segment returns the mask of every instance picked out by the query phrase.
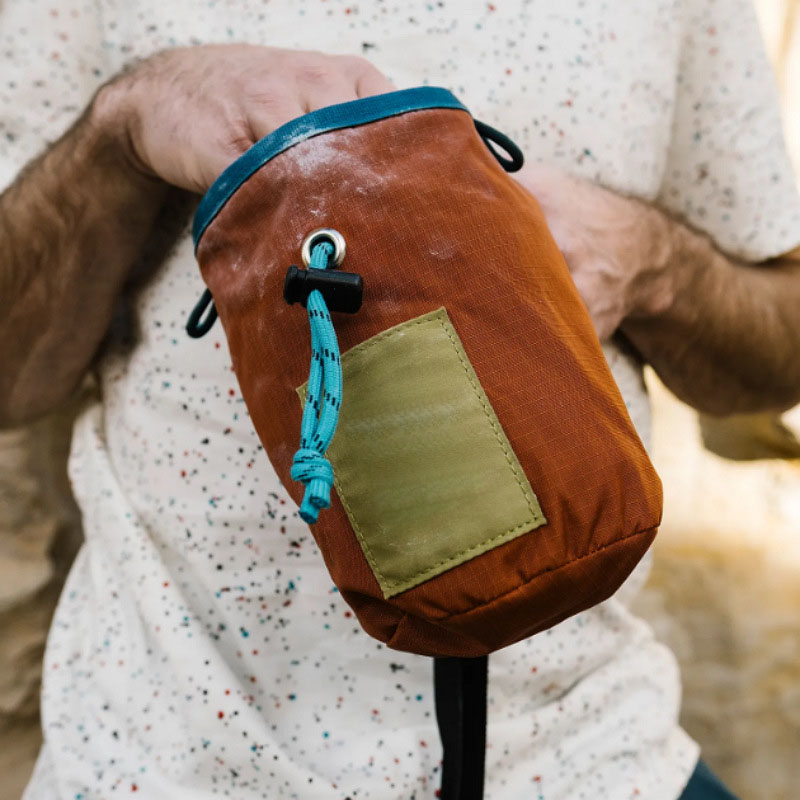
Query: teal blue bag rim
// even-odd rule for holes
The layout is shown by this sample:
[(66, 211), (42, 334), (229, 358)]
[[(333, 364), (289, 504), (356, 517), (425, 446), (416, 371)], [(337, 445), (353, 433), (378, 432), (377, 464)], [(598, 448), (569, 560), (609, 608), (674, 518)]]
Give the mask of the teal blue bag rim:
[(448, 90), (441, 87), (422, 86), (359, 99), (318, 109), (288, 122), (257, 142), (225, 169), (204, 195), (194, 216), (192, 234), (196, 249), (206, 229), (241, 185), (270, 160), (296, 144), (323, 133), (349, 127), (354, 127), (414, 111), (436, 108), (456, 109), (469, 113), (467, 108)]

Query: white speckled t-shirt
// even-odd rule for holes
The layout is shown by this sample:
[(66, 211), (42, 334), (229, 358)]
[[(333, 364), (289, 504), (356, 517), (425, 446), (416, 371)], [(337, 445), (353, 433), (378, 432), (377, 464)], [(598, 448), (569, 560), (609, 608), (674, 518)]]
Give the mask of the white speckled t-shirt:
[[(439, 782), (440, 746), (434, 717), (431, 660), (389, 650), (363, 633), (332, 585), (310, 534), (264, 456), (238, 390), (220, 325), (199, 344), (185, 337), (184, 320), (203, 287), (178, 207), (163, 222), (183, 230), (135, 299), (136, 346), (110, 349), (99, 368), (103, 400), (87, 408), (76, 425), (70, 472), (84, 518), (86, 540), (70, 575), (55, 617), (45, 657), (42, 709), (45, 743), (25, 800), (284, 798), (335, 800), (434, 798)], [(792, 249), (800, 239), (800, 205), (783, 145), (772, 78), (748, 0), (597, 1), (579, 0), (475, 0), (358, 2), (354, 0), (127, 0), (5, 0), (0, 11), (0, 186), (77, 116), (95, 88), (131, 59), (174, 44), (242, 41), (366, 55), (401, 88), (426, 83), (450, 87), (475, 115), (511, 135), (528, 154), (680, 214), (730, 252), (755, 261)], [(675, 660), (623, 602), (644, 580), (645, 563), (615, 598), (491, 657), (486, 797), (495, 800), (676, 800), (697, 760), (697, 747), (677, 725), (680, 685)], [(638, 367), (610, 346), (606, 350), (638, 428), (647, 437), (647, 410)]]

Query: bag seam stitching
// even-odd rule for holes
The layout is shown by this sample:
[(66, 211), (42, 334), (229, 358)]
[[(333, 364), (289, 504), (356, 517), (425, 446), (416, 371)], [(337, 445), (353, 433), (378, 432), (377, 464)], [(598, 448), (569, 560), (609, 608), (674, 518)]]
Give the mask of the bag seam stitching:
[[(522, 493), (532, 517), (515, 526), (467, 548), (401, 581), (388, 580), (376, 564), (371, 550), (364, 537), (363, 532), (337, 477), (334, 474), (334, 483), (341, 500), (368, 561), (380, 583), (383, 592), (385, 586), (394, 596), (423, 583), (431, 573), (457, 560), (470, 553), (507, 537), (512, 537), (527, 526), (536, 525), (531, 530), (539, 527), (547, 522), (545, 515), (533, 507), (516, 469), (511, 461), (508, 451), (498, 430), (499, 421), (492, 419), (492, 413), (488, 410), (479, 390), (446, 323), (451, 322), (445, 308), (441, 308), (413, 320), (409, 320), (358, 345), (345, 352), (342, 357), (350, 353), (360, 353), (388, 338), (396, 335), (412, 325), (439, 323), (446, 334), (457, 356), (469, 383), (495, 435), (495, 438)], [(531, 487), (530, 493), (536, 497)], [(396, 591), (400, 587), (406, 587)]]
[(543, 570), (528, 578), (520, 584), (509, 590), (467, 610), (450, 614), (440, 617), (432, 618), (431, 621), (436, 623), (452, 619), (470, 614), (523, 589), (530, 583), (544, 575), (556, 572), (591, 557), (604, 550), (622, 543), (632, 538), (657, 530), (660, 523), (649, 527), (638, 529), (627, 535), (612, 542), (600, 546), (569, 561), (552, 568)]

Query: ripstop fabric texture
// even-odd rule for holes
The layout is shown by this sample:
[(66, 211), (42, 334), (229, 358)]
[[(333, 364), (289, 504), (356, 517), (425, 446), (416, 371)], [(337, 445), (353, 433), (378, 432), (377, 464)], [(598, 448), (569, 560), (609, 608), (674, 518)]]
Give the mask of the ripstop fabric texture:
[(476, 376), (444, 308), (385, 330), (342, 355), (342, 368), (347, 394), (330, 454), (337, 492), (385, 598), (398, 594), (547, 522), (535, 496)]
[[(410, 578), (383, 580), (365, 536), (356, 532), (339, 494), (312, 529), (334, 580), (367, 632), (394, 648), (434, 656), (479, 656), (523, 639), (605, 599), (619, 587), (650, 545), (661, 516), (661, 486), (616, 388), (587, 313), (535, 199), (503, 171), (480, 138), (468, 112), (460, 108), (424, 107), (428, 89), (414, 89), (340, 105), (337, 117), (379, 102), (386, 116), (358, 126), (329, 129), (284, 148), (236, 187), (197, 241), (197, 258), (225, 328), (234, 369), (258, 435), (289, 492), (300, 502), (297, 485), (290, 480), (291, 446), (298, 440), (299, 410), (296, 392), (307, 371), (308, 349), (305, 316), (283, 302), (284, 271), (298, 258), (303, 239), (319, 226), (337, 229), (347, 240), (346, 270), (364, 276), (365, 304), (356, 315), (334, 315), (340, 348), (344, 352), (397, 327), (444, 307), (471, 367), (548, 522), (544, 523), (533, 508), (510, 528), (485, 519), (476, 540), (466, 535), (456, 553), (497, 538), (498, 544), (442, 571), (421, 552)], [(413, 523), (393, 530), (389, 547), (413, 550), (419, 539), (413, 525), (417, 494), (433, 490), (422, 470), (416, 483), (393, 496), (395, 514)], [(341, 460), (338, 467), (352, 483), (359, 463)], [(407, 109), (409, 94), (424, 98), (414, 110)], [(236, 162), (219, 179), (227, 187)], [(371, 527), (379, 531), (383, 520), (376, 514)]]

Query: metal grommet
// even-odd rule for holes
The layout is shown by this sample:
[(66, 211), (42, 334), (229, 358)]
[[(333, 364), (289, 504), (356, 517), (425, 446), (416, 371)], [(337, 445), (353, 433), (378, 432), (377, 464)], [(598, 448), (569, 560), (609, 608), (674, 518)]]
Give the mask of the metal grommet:
[(308, 269), (311, 259), (311, 254), (313, 246), (323, 241), (328, 241), (333, 245), (334, 249), (332, 256), (332, 263), (334, 267), (339, 267), (344, 260), (346, 252), (346, 243), (344, 238), (341, 233), (333, 229), (323, 228), (315, 230), (308, 234), (302, 244), (301, 255), (303, 265)]

